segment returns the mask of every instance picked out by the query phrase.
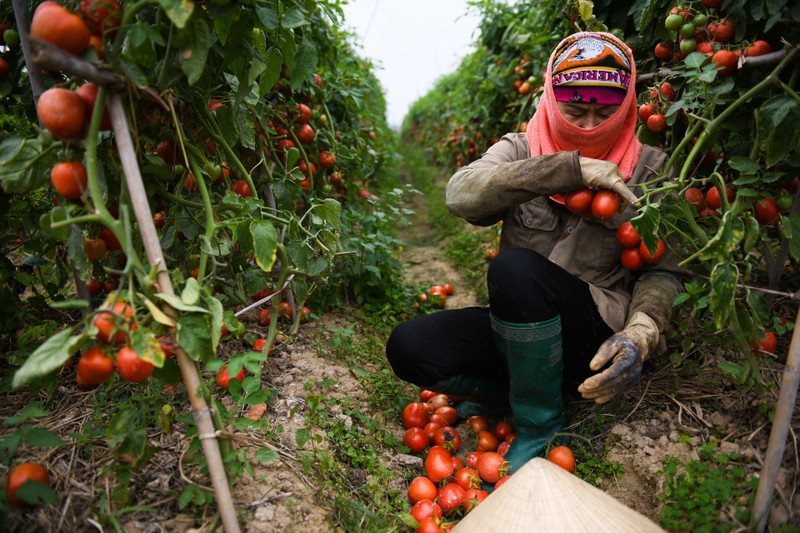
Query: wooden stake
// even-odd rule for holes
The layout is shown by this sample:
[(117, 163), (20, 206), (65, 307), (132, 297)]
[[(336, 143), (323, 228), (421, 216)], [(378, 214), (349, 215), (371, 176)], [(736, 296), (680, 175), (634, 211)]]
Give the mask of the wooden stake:
[[(773, 424), (770, 433), (766, 455), (759, 478), (759, 482), (753, 506), (751, 524), (754, 530), (760, 533), (765, 530), (771, 504), (774, 494), (776, 481), (783, 459), (788, 432), (790, 426), (800, 380), (798, 369), (800, 362), (800, 329), (796, 327), (793, 333), (788, 355), (781, 381), (777, 407)], [(794, 324), (800, 324), (800, 310), (799, 308)]]
[[(144, 187), (128, 125), (123, 103), (119, 94), (111, 93), (108, 99), (108, 107), (116, 142), (132, 203), (149, 263), (158, 267), (157, 285), (160, 292), (171, 295), (175, 294), (167, 270), (164, 266), (165, 262)], [(240, 531), (236, 512), (220, 451), (214, 426), (207, 402), (200, 392), (200, 377), (195, 364), (179, 346), (176, 351), (177, 359), (190, 401), (193, 415), (197, 425), (222, 521), (226, 532), (236, 533)], [(164, 304), (164, 312), (175, 318), (178, 314), (170, 307)]]

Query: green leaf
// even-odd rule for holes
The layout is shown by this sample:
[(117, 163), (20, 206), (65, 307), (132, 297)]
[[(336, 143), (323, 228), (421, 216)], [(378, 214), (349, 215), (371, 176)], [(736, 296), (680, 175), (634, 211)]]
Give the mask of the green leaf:
[(304, 40), (298, 49), (294, 57), (294, 65), (292, 83), (292, 88), (297, 88), (306, 80), (311, 77), (317, 68), (318, 54), (316, 47), (312, 41), (308, 40)]
[(47, 158), (37, 159), (43, 151), (40, 139), (31, 140), (16, 138), (8, 138), (0, 144), (0, 182), (4, 191), (8, 193), (20, 194), (36, 189), (47, 183), (49, 174), (44, 166), (50, 162)]
[(790, 251), (791, 256), (796, 260), (800, 260), (800, 213), (792, 213), (790, 216), (781, 218), (783, 221), (782, 228), (785, 235), (789, 241)]
[(45, 234), (62, 242), (67, 240), (68, 234), (68, 226), (61, 226), (57, 228), (53, 228), (51, 225), (65, 221), (67, 218), (67, 213), (65, 208), (61, 206), (57, 206), (50, 211), (41, 215), (40, 220), (40, 228)]
[[(210, 313), (211, 327), (211, 339), (213, 349), (215, 353), (221, 339), (224, 313), (224, 308), (221, 302), (211, 294), (210, 290), (206, 289), (203, 292), (203, 299)], [(236, 328), (229, 328), (232, 334)]]
[(715, 322), (716, 328), (721, 329), (727, 325), (727, 321), (733, 307), (736, 290), (736, 286), (739, 278), (739, 271), (737, 266), (733, 263), (722, 263), (715, 265), (712, 271), (710, 281), (711, 288), (710, 301), (710, 306)]
[(180, 29), (183, 29), (193, 13), (194, 7), (194, 3), (189, 0), (157, 0), (166, 14), (173, 24)]
[(185, 285), (180, 297), (182, 302), (187, 305), (192, 306), (196, 305), (198, 303), (200, 295), (200, 286), (197, 280), (190, 276), (186, 281)]
[(260, 462), (271, 462), (280, 458), (277, 452), (270, 448), (261, 448), (256, 451), (254, 455), (256, 460)]
[(310, 439), (311, 435), (310, 436), (310, 431), (306, 428), (301, 428), (296, 432), (295, 437), (295, 441), (298, 448), (302, 448)]
[(275, 84), (280, 78), (281, 67), (283, 63), (283, 58), (279, 49), (275, 47), (271, 47), (266, 53), (265, 62), (266, 68), (261, 77), (260, 84), (262, 96), (272, 91)]
[(258, 5), (255, 9), (257, 16), (266, 29), (273, 30), (277, 29), (280, 23), (277, 11), (272, 7)]
[(769, 99), (760, 107), (756, 116), (757, 126), (757, 140), (766, 147), (766, 162), (768, 167), (774, 165), (784, 159), (794, 148), (800, 140), (800, 102), (788, 95), (782, 94)]
[[(723, 215), (721, 222), (716, 234), (710, 239), (704, 248), (700, 251), (700, 258), (704, 260), (726, 261), (744, 236), (744, 227), (738, 219), (734, 220), (732, 211), (726, 211)], [(738, 226), (738, 230), (734, 230), (734, 226)]]
[(266, 272), (270, 272), (276, 259), (277, 249), (277, 236), (275, 228), (271, 222), (262, 220), (252, 222), (249, 228), (253, 241), (253, 245), (256, 262), (261, 269)]
[(189, 357), (196, 361), (202, 360), (205, 361), (215, 357), (215, 352), (212, 345), (210, 326), (209, 321), (206, 316), (195, 314), (185, 314), (180, 317), (178, 321), (176, 342), (184, 349)]
[(176, 295), (172, 295), (163, 293), (157, 293), (156, 297), (167, 303), (175, 309), (185, 312), (204, 313), (208, 313), (208, 310), (199, 306), (185, 304), (181, 298)]
[(699, 68), (709, 59), (705, 54), (698, 52), (692, 52), (684, 58), (684, 63), (691, 68)]
[(179, 33), (176, 40), (180, 55), (180, 62), (181, 68), (187, 78), (189, 84), (192, 85), (198, 81), (206, 65), (208, 56), (208, 51), (211, 46), (211, 33), (207, 23), (202, 18), (194, 17), (189, 25)]
[(47, 504), (54, 504), (58, 502), (58, 494), (50, 487), (31, 479), (29, 479), (21, 485), (15, 494), (15, 497), (34, 506), (39, 506)]
[(14, 389), (46, 375), (58, 369), (71, 357), (73, 353), (80, 349), (89, 337), (83, 333), (71, 337), (72, 329), (65, 329), (55, 334), (43, 342), (28, 358), (15, 374), (12, 383)]
[(642, 208), (641, 213), (630, 220), (644, 242), (648, 250), (656, 250), (658, 242), (658, 232), (660, 221), (660, 210), (655, 206), (651, 205), (647, 205)]
[(740, 384), (743, 383), (747, 375), (747, 368), (741, 365), (734, 362), (728, 361), (721, 361), (717, 363), (718, 368), (733, 378), (734, 381)]
[(336, 229), (341, 229), (341, 205), (336, 199), (328, 198), (321, 203), (313, 207), (315, 215), (322, 217), (324, 221), (332, 226)]
[(756, 162), (747, 157), (741, 156), (733, 156), (728, 162), (728, 166), (742, 174), (758, 174), (761, 170), (760, 165)]
[(39, 402), (33, 402), (33, 403), (26, 405), (19, 414), (6, 418), (3, 422), (4, 425), (9, 426), (17, 425), (28, 420), (45, 416), (50, 412), (42, 407)]
[(56, 434), (44, 428), (30, 427), (25, 433), (23, 441), (32, 446), (39, 447), (46, 447), (50, 448), (59, 446), (66, 443)]
[(308, 24), (308, 20), (303, 13), (299, 8), (294, 8), (289, 11), (281, 18), (280, 23), (281, 27), (288, 29), (292, 29), (300, 27), (304, 25)]

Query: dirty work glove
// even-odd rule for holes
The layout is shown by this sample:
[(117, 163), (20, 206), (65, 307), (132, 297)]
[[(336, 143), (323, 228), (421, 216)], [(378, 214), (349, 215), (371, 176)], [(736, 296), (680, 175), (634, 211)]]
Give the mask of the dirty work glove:
[(599, 374), (589, 377), (579, 386), (578, 390), (584, 398), (593, 400), (597, 403), (604, 403), (637, 382), (641, 376), (643, 364), (655, 351), (659, 341), (659, 329), (653, 319), (642, 311), (636, 311), (631, 316), (623, 330), (613, 335), (603, 343), (590, 363), (590, 368), (596, 372), (612, 361), (612, 365)]
[(634, 204), (638, 202), (637, 198), (628, 188), (616, 164), (608, 161), (601, 160), (584, 157), (579, 157), (579, 162), (583, 181), (586, 186), (599, 189), (606, 189), (617, 193), (622, 199), (620, 211), (624, 210), (627, 204)]

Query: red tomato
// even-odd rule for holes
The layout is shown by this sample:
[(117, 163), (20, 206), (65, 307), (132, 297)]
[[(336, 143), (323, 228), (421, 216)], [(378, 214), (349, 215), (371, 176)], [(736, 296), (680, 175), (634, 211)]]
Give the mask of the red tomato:
[(414, 427), (422, 428), (430, 421), (430, 413), (426, 405), (420, 402), (412, 402), (405, 407), (402, 414), (402, 420), (403, 426), (407, 429)]
[(445, 533), (445, 531), (439, 524), (437, 519), (433, 517), (429, 517), (419, 521), (419, 527), (413, 531), (415, 533)]
[[(216, 382), (221, 388), (228, 389), (231, 378), (229, 374), (227, 365), (221, 369), (216, 378)], [(244, 379), (244, 367), (239, 372), (233, 379), (234, 379), (240, 382)]]
[(482, 452), (475, 451), (471, 452), (467, 455), (467, 465), (471, 468), (475, 469), (477, 465), (477, 461)]
[(153, 364), (140, 358), (136, 352), (128, 346), (124, 346), (117, 352), (116, 359), (117, 370), (121, 377), (127, 381), (136, 383), (140, 383), (147, 380), (153, 372), (154, 368)]
[(726, 77), (734, 73), (738, 66), (738, 57), (733, 51), (722, 49), (714, 53), (712, 57), (712, 62), (716, 63), (722, 69), (718, 71), (718, 77)]
[(136, 329), (136, 324), (133, 318), (133, 308), (125, 302), (121, 301), (116, 301), (113, 305), (110, 310), (103, 310), (96, 315), (93, 321), (93, 325), (98, 329), (97, 340), (104, 344), (124, 344), (128, 338), (128, 330), (132, 331)]
[(461, 441), (460, 436), (454, 428), (449, 426), (445, 426), (440, 428), (435, 432), (433, 442), (438, 445), (444, 448), (451, 453), (456, 453), (460, 448)]
[(570, 448), (566, 446), (558, 446), (551, 449), (548, 454), (548, 459), (555, 464), (561, 467), (571, 473), (574, 473), (576, 465), (575, 458)]
[(99, 238), (90, 238), (84, 240), (84, 250), (89, 261), (94, 262), (98, 261), (104, 257), (107, 250), (105, 241)]
[(335, 154), (327, 152), (326, 150), (321, 150), (319, 154), (319, 158), (318, 158), (320, 166), (324, 168), (330, 168), (334, 166), (336, 161), (336, 157)]
[[(722, 205), (719, 190), (716, 186), (712, 186), (706, 193), (705, 200), (706, 205), (709, 209), (714, 210), (719, 209)], [(729, 203), (733, 202), (735, 195), (733, 191), (730, 187), (726, 187), (726, 196)]]
[(659, 92), (666, 97), (668, 101), (674, 101), (676, 94), (674, 88), (671, 83), (667, 82), (662, 82), (659, 88)]
[(777, 341), (776, 337), (774, 333), (766, 330), (763, 334), (762, 338), (752, 343), (751, 346), (754, 350), (764, 353), (774, 353), (777, 346)]
[(252, 192), (246, 180), (235, 180), (231, 186), (231, 190), (243, 198), (252, 197)]
[(52, 185), (58, 194), (66, 199), (75, 200), (79, 199), (87, 188), (88, 177), (87, 172), (83, 164), (77, 161), (56, 163), (51, 170), (50, 176)]
[(426, 402), (438, 394), (437, 392), (427, 389), (422, 389), (420, 392), (420, 398), (422, 402)]
[(662, 41), (656, 44), (654, 51), (654, 54), (657, 59), (661, 61), (668, 61), (672, 54), (674, 47), (672, 43)]
[(767, 54), (772, 52), (771, 45), (767, 42), (763, 40), (756, 40), (746, 49), (745, 54), (746, 57), (754, 57)]
[(508, 475), (503, 477), (494, 484), (494, 490), (497, 490), (511, 478), (512, 477)]
[(565, 205), (572, 213), (582, 213), (587, 211), (591, 206), (594, 193), (590, 188), (583, 188), (582, 189), (578, 189), (568, 192), (565, 196)]
[(465, 465), (462, 459), (454, 455), (452, 456), (451, 457), (451, 462), (453, 466), (453, 471), (456, 472), (460, 469), (464, 467)]
[(23, 500), (15, 497), (18, 490), (27, 482), (38, 483), (49, 487), (50, 481), (48, 472), (44, 467), (37, 463), (33, 463), (29, 462), (20, 464), (13, 468), (9, 473), (4, 483), (4, 487), (9, 503), (15, 507), (20, 508), (25, 508), (30, 505)]
[(495, 452), (483, 452), (478, 458), (476, 465), (476, 469), (482, 480), (492, 484), (496, 483), (499, 479), (507, 474), (509, 466), (502, 456)]
[(667, 126), (666, 118), (663, 114), (655, 113), (648, 118), (646, 123), (648, 130), (654, 133), (657, 133), (665, 131)]
[(638, 116), (642, 122), (646, 123), (648, 119), (654, 112), (653, 105), (648, 103), (644, 103), (639, 106), (638, 111)]
[(467, 421), (473, 433), (477, 434), (485, 430), (489, 430), (489, 425), (487, 419), (483, 416), (479, 415), (475, 415), (469, 417)]
[(591, 211), (594, 217), (601, 220), (606, 220), (611, 218), (618, 213), (621, 202), (619, 195), (612, 191), (604, 190), (600, 190), (595, 193), (591, 206)]
[(465, 494), (465, 489), (456, 483), (450, 482), (439, 488), (437, 498), (437, 502), (441, 508), (444, 514), (448, 514), (461, 507)]
[(511, 442), (507, 440), (502, 442), (501, 442), (497, 448), (496, 452), (500, 455), (504, 457), (506, 455), (510, 448)]
[(307, 123), (311, 120), (312, 116), (312, 112), (310, 108), (306, 105), (299, 102), (296, 106), (297, 113), (294, 119), (295, 122), (300, 123)]
[(439, 446), (440, 451), (434, 451), (434, 447), (430, 449), (424, 463), (427, 476), (432, 482), (437, 483), (449, 477), (453, 474), (454, 468), (451, 459), (452, 455)]
[(447, 421), (449, 426), (454, 426), (458, 419), (458, 415), (456, 409), (448, 405), (437, 408), (433, 413), (443, 416)]
[(442, 515), (442, 511), (441, 507), (430, 499), (423, 499), (416, 502), (413, 506), (410, 513), (418, 522), (430, 517), (441, 519)]
[(486, 430), (484, 431), (480, 431), (477, 435), (476, 450), (481, 452), (488, 451), (496, 451), (500, 443), (500, 441), (496, 435), (492, 432)]
[(111, 229), (107, 227), (103, 227), (100, 231), (98, 235), (105, 243), (108, 251), (117, 251), (121, 249), (121, 245), (119, 241)]
[(158, 338), (159, 343), (162, 350), (166, 358), (176, 358), (176, 348), (175, 344), (170, 336), (166, 335)]
[(429, 445), (429, 440), (424, 431), (418, 427), (410, 427), (406, 432), (402, 440), (403, 444), (410, 449), (410, 452), (415, 454), (423, 451)]
[(93, 346), (82, 353), (78, 361), (76, 368), (77, 376), (77, 382), (80, 387), (89, 387), (100, 384), (113, 375), (114, 371), (114, 364), (112, 359), (103, 353), (99, 347)]
[(420, 476), (411, 481), (407, 492), (409, 501), (413, 504), (426, 499), (432, 501), (436, 499), (438, 493), (437, 488), (433, 481), (424, 476)]
[(462, 507), (468, 512), (470, 511), (489, 496), (489, 493), (487, 491), (476, 488), (471, 488), (466, 490), (464, 498), (462, 502)]
[(620, 261), (624, 268), (633, 271), (640, 269), (645, 264), (639, 251), (639, 246), (636, 247), (626, 248), (621, 252)]
[(731, 42), (733, 40), (735, 32), (735, 24), (729, 19), (725, 19), (715, 24), (710, 22), (707, 27), (707, 31), (712, 38), (718, 42), (723, 44)]
[(512, 424), (508, 422), (503, 421), (496, 423), (494, 430), (495, 435), (501, 440), (505, 440), (508, 434), (514, 433), (514, 429)]
[(656, 251), (653, 253), (648, 249), (643, 240), (639, 247), (639, 253), (641, 256), (642, 260), (648, 263), (655, 263), (659, 261), (663, 255), (665, 248), (663, 241), (659, 238), (657, 245)]
[(433, 422), (429, 422), (424, 426), (423, 430), (430, 443), (434, 438), (435, 433), (439, 428), (444, 427), (440, 424)]
[(271, 320), (270, 313), (270, 309), (264, 309), (259, 312), (258, 318), (259, 322), (263, 324), (264, 325), (269, 325)]
[(633, 225), (630, 221), (624, 221), (619, 227), (616, 232), (616, 236), (617, 240), (622, 246), (627, 248), (631, 247), (638, 246), (641, 241), (641, 239)]
[(777, 201), (771, 198), (763, 198), (754, 204), (754, 209), (755, 217), (761, 225), (770, 225), (780, 218), (780, 211)]
[(695, 206), (698, 212), (700, 212), (704, 209), (706, 204), (705, 197), (702, 192), (698, 189), (693, 187), (689, 187), (684, 193), (686, 201), (691, 204)]
[(480, 477), (475, 469), (468, 467), (462, 467), (455, 472), (454, 477), (454, 481), (464, 489), (466, 490), (472, 488), (479, 488), (481, 484), (481, 481)]
[(450, 402), (449, 397), (445, 394), (440, 393), (431, 398), (427, 403), (429, 407), (435, 411), (437, 408), (445, 406), (449, 406)]
[(310, 143), (314, 139), (315, 135), (315, 131), (311, 126), (307, 124), (303, 124), (296, 132), (296, 136), (301, 143)]

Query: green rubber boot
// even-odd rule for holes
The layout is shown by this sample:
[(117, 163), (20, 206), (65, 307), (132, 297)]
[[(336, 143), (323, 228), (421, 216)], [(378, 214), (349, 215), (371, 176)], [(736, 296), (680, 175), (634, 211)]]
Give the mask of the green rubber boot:
[(447, 379), (436, 382), (430, 389), (445, 394), (454, 399), (461, 400), (455, 407), (460, 419), (466, 419), (474, 415), (479, 415), (490, 418), (498, 418), (510, 413), (510, 408), (508, 401), (508, 385), (496, 381), (465, 375), (456, 375)]
[(497, 349), (506, 360), (510, 377), (509, 401), (513, 417), (513, 423), (517, 436), (505, 457), (510, 466), (509, 473), (513, 473), (534, 457), (543, 455), (547, 444), (554, 434), (562, 430), (564, 423), (562, 391), (562, 344), (560, 315), (543, 322), (523, 324), (503, 322), (492, 315), (492, 328)]

